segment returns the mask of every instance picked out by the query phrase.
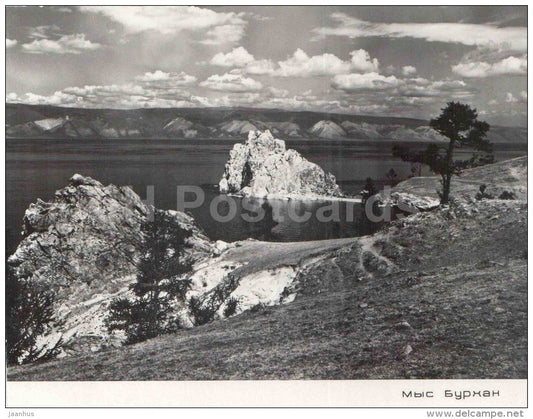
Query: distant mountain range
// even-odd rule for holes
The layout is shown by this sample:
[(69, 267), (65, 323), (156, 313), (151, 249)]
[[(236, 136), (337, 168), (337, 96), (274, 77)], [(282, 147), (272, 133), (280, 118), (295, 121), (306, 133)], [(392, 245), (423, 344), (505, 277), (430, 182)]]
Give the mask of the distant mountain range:
[[(215, 138), (239, 139), (245, 137), (250, 130), (263, 130), (268, 129), (278, 138), (308, 138), (331, 139), (421, 141), (439, 142), (446, 140), (427, 125), (428, 121), (418, 119), (353, 115), (313, 112), (298, 112), (270, 109), (228, 108), (170, 108), (126, 110), (66, 108), (40, 105), (6, 104), (6, 138), (96, 139), (114, 139), (125, 138), (129, 139), (166, 138), (170, 139)], [(527, 128), (492, 126), (487, 136), (493, 143), (527, 143)]]

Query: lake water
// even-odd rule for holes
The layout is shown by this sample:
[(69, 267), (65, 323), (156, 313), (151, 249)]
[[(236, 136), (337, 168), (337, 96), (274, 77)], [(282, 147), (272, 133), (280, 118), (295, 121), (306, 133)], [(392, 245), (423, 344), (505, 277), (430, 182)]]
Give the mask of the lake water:
[[(177, 209), (177, 185), (200, 185), (206, 196), (204, 204), (198, 208), (189, 210), (200, 226), (210, 238), (231, 241), (253, 237), (266, 240), (293, 241), (355, 236), (371, 232), (376, 226), (364, 221), (361, 205), (340, 205), (341, 221), (320, 222), (313, 216), (306, 222), (290, 221), (289, 213), (303, 214), (306, 210), (314, 215), (326, 203), (285, 201), (258, 201), (250, 203), (259, 207), (264, 204), (271, 216), (260, 223), (249, 223), (240, 216), (246, 213), (241, 200), (236, 200), (238, 215), (228, 222), (215, 221), (208, 210), (211, 200), (219, 195), (215, 187), (222, 174), (235, 140), (109, 140), (103, 141), (41, 140), (6, 140), (6, 251), (10, 255), (19, 242), (23, 214), (26, 208), (38, 199), (50, 200), (56, 190), (66, 186), (70, 177), (75, 173), (93, 177), (104, 184), (130, 185), (144, 200), (147, 196), (147, 187), (153, 185), (156, 208)], [(286, 145), (299, 151), (304, 157), (336, 175), (339, 183), (346, 192), (357, 193), (361, 190), (367, 177), (383, 181), (386, 171), (393, 167), (401, 179), (410, 174), (410, 165), (391, 156), (392, 142), (289, 140)], [(512, 158), (527, 153), (525, 146), (521, 147), (506, 146), (495, 153), (498, 159)], [(346, 212), (352, 215), (353, 221), (347, 221)], [(222, 203), (219, 208), (223, 216), (225, 210)]]

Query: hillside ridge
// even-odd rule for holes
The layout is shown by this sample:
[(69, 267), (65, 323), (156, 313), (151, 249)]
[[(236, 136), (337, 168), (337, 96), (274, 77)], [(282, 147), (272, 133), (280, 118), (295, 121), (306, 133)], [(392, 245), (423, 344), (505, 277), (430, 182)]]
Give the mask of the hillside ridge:
[[(245, 137), (250, 130), (263, 130), (268, 129), (275, 135), (283, 139), (296, 138), (313, 138), (329, 140), (341, 139), (350, 140), (383, 140), (436, 142), (443, 140), (427, 126), (427, 121), (417, 119), (300, 111), (286, 111), (274, 109), (234, 108), (205, 108), (113, 109), (102, 109), (70, 108), (38, 105), (6, 104), (6, 138), (96, 139), (117, 139), (121, 138), (142, 139), (169, 139), (216, 138), (239, 139)], [(493, 126), (489, 133), (489, 140), (500, 143), (527, 143), (527, 128)]]

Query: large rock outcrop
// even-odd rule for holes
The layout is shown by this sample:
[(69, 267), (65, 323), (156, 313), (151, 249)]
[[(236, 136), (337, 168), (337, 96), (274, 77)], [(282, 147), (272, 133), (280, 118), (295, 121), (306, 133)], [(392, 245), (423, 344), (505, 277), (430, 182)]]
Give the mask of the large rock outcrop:
[(308, 161), (293, 149), (287, 149), (284, 141), (274, 138), (268, 130), (263, 132), (250, 130), (247, 142), (235, 144), (230, 153), (230, 159), (226, 164), (224, 173), (219, 183), (220, 193), (235, 193), (245, 196), (286, 198), (295, 197), (322, 198), (343, 196), (341, 190), (332, 174), (326, 173), (317, 165)]
[[(32, 277), (52, 283), (56, 286), (68, 286), (72, 281), (83, 282), (89, 284), (135, 273), (135, 261), (143, 241), (141, 227), (151, 210), (131, 188), (112, 185), (104, 186), (94, 179), (76, 174), (71, 178), (68, 186), (56, 192), (54, 198), (51, 202), (38, 201), (26, 210), (23, 221), (23, 232), (24, 238), (13, 255), (8, 258), (9, 265), (16, 267), (18, 277)], [(201, 233), (190, 216), (176, 211), (169, 211), (178, 226), (192, 232), (191, 247), (196, 252), (208, 253), (210, 249), (209, 239)]]
[[(117, 342), (110, 342), (103, 321), (106, 315), (109, 302), (114, 298), (128, 293), (130, 284), (134, 282), (137, 271), (137, 262), (143, 250), (144, 239), (141, 227), (153, 209), (147, 205), (130, 188), (111, 185), (105, 186), (91, 178), (74, 174), (68, 186), (58, 191), (50, 202), (39, 200), (27, 209), (23, 221), (23, 239), (14, 254), (8, 258), (8, 263), (14, 270), (15, 276), (23, 280), (31, 280), (41, 286), (51, 289), (55, 295), (55, 310), (60, 324), (51, 334), (42, 337), (40, 344), (43, 348), (52, 345), (61, 337), (74, 351), (99, 348)], [(178, 211), (166, 211), (178, 227), (193, 233), (187, 240), (187, 257), (193, 262), (217, 253), (216, 248), (196, 225), (192, 217)]]

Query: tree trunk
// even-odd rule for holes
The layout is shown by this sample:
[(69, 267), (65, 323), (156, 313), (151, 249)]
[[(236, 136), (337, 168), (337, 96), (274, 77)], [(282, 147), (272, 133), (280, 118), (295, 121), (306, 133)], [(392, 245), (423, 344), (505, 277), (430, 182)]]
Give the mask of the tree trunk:
[(444, 177), (443, 178), (443, 191), (441, 199), (441, 205), (443, 205), (448, 204), (450, 195), (451, 177), (450, 173)]
[(441, 205), (445, 205), (448, 204), (450, 195), (451, 178), (453, 173), (453, 158), (454, 140), (455, 139), (451, 138), (446, 155), (446, 173), (442, 175), (443, 186), (443, 190), (441, 198)]

